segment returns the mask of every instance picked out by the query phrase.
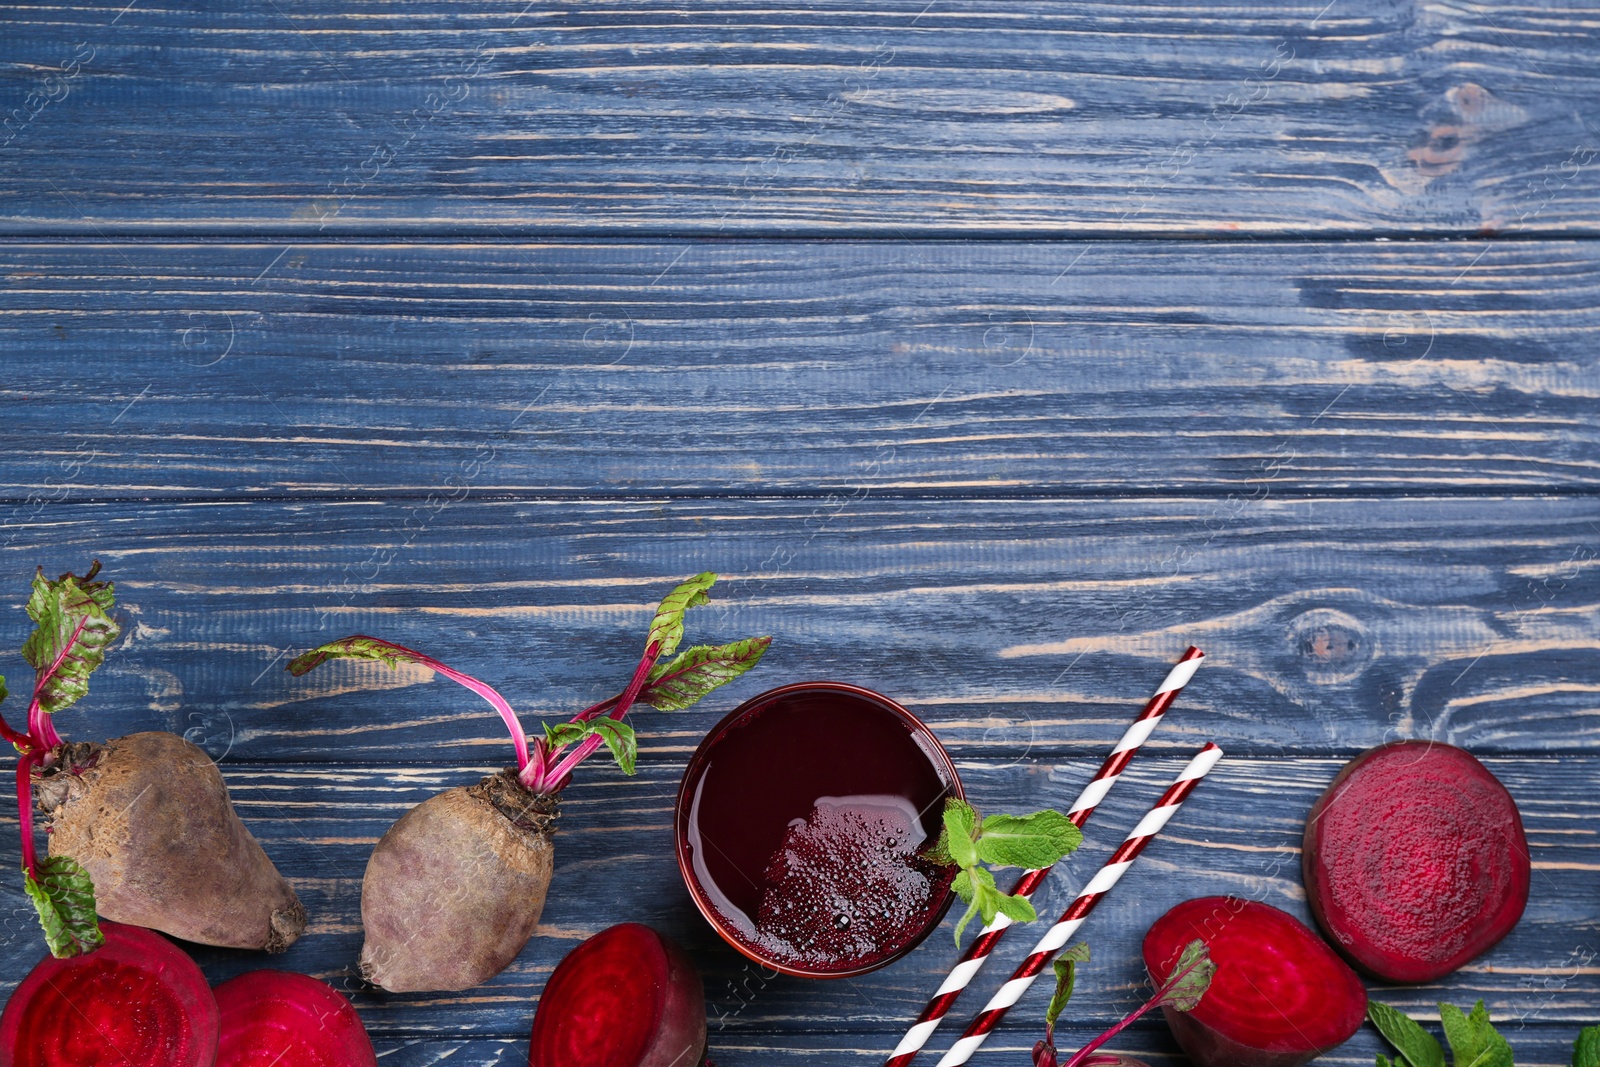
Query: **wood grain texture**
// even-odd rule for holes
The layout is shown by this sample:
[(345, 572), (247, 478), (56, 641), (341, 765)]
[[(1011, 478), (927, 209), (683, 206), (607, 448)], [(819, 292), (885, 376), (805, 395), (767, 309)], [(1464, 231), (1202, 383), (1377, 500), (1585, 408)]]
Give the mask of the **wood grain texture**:
[(897, 500), (866, 497), (826, 507), (812, 500), (461, 502), (430, 512), (404, 501), (376, 504), (59, 505), (13, 524), (1, 553), (8, 608), (0, 618), (0, 649), (18, 649), (29, 630), (20, 599), (35, 564), (56, 572), (100, 558), (117, 584), (129, 636), (94, 680), (95, 692), (59, 720), (68, 736), (97, 737), (156, 727), (186, 733), (218, 757), (328, 761), (510, 759), (503, 728), (486, 704), (425, 672), (339, 662), (296, 681), (281, 666), (296, 652), (354, 631), (392, 638), (494, 682), (530, 717), (564, 716), (615, 693), (629, 676), (652, 605), (680, 577), (714, 567), (726, 575), (711, 606), (689, 617), (694, 642), (771, 633), (775, 642), (759, 670), (690, 712), (640, 719), (645, 759), (683, 758), (713, 722), (746, 696), (792, 679), (836, 677), (875, 687), (911, 705), (958, 754), (1103, 755), (1174, 658), (1192, 641), (1213, 656), (1154, 743), (1187, 751), (1210, 738), (1239, 753), (1349, 754), (1393, 737), (1432, 737), (1488, 753), (1593, 753), (1600, 724), (1600, 535), (1592, 499), (1263, 500), (1222, 511), (1214, 500), (1046, 501)]
[(465, 8), (440, 1), (288, 0), (233, 10), (96, 3), (65, 7), (39, 1), (8, 5), (0, 32), (0, 198), (6, 231), (97, 234), (156, 226), (301, 233), (561, 231), (667, 233), (1323, 233), (1596, 232), (1600, 140), (1588, 111), (1599, 90), (1594, 4), (1422, 3), (1371, 0), (1163, 5), (1111, 2), (1066, 7), (1043, 0), (893, 0), (867, 7), (834, 1), (775, 7), (741, 0), (704, 7), (641, 2)]
[[(369, 1026), (378, 1034), (523, 1037), (548, 971), (581, 939), (620, 919), (650, 922), (685, 945), (703, 972), (713, 1030), (733, 1047), (746, 1035), (781, 1034), (774, 1046), (806, 1051), (813, 1033), (856, 1034), (856, 1044), (886, 1052), (910, 1006), (932, 989), (953, 957), (954, 914), (924, 944), (896, 966), (857, 979), (828, 983), (771, 977), (722, 944), (694, 910), (673, 861), (671, 818), (682, 761), (651, 759), (633, 781), (601, 768), (586, 769), (565, 795), (553, 886), (536, 939), (506, 972), (478, 989), (462, 994), (383, 994), (359, 990), (352, 967), (360, 946), (359, 884), (367, 853), (392, 820), (439, 789), (475, 780), (484, 766), (222, 765), (238, 811), (301, 895), (311, 916), (306, 936), (273, 964), (311, 973), (347, 990)], [(1169, 907), (1193, 896), (1228, 893), (1269, 903), (1308, 920), (1300, 884), (1298, 848), (1306, 812), (1342, 764), (1334, 759), (1227, 757), (1084, 928), (1095, 954), (1074, 1001), (1074, 1026), (1104, 1028), (1143, 1000), (1144, 979), (1138, 953), (1144, 930)], [(1535, 872), (1530, 904), (1518, 928), (1498, 947), (1437, 985), (1379, 990), (1384, 1001), (1421, 1013), (1443, 998), (1466, 1004), (1481, 997), (1510, 1031), (1520, 1022), (1565, 1027), (1569, 1043), (1600, 997), (1600, 902), (1593, 893), (1600, 810), (1600, 761), (1591, 756), (1560, 759), (1491, 759), (1486, 762), (1517, 800), (1525, 821)], [(1035, 897), (1043, 914), (1059, 914), (1176, 772), (1188, 754), (1167, 753), (1139, 759), (1086, 829), (1087, 840)], [(1091, 774), (1096, 760), (957, 758), (962, 781), (980, 810), (1065, 808)], [(27, 902), (9, 878), (0, 905), (11, 918), (0, 945), (1, 993), (41, 951)], [(263, 965), (260, 955), (202, 948), (196, 955), (214, 981)], [(1040, 988), (1007, 1023), (1004, 1045), (1033, 1040), (1047, 995)], [(979, 986), (987, 996), (1033, 940), (1021, 935), (1007, 941)], [(0, 824), (0, 868), (17, 867), (14, 826)]]
[(75, 498), (503, 493), (858, 493), (867, 491), (1089, 494), (1172, 491), (1223, 497), (1325, 491), (1589, 491), (1600, 469), (1600, 246), (1586, 242), (1264, 244), (1165, 242), (330, 244), (0, 244), (1, 493), (31, 505)]

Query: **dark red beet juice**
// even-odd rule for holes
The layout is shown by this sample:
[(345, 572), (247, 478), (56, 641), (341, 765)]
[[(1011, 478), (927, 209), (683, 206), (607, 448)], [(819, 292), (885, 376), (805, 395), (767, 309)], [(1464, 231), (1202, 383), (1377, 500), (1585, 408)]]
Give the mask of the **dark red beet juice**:
[(888, 962), (917, 944), (948, 906), (951, 869), (932, 864), (919, 855), (939, 834), (944, 798), (961, 792), (947, 755), (923, 725), (895, 704), (866, 690), (834, 683), (806, 683), (773, 691), (748, 702), (711, 732), (691, 763), (678, 800), (680, 862), (698, 902), (722, 934), (748, 955), (779, 969), (814, 975), (856, 974)]

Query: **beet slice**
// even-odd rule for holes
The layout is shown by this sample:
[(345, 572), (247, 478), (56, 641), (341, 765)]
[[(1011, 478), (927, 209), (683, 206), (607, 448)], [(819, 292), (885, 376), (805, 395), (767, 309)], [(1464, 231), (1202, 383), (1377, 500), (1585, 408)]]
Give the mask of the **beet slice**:
[(541, 996), (532, 1031), (529, 1067), (695, 1067), (704, 1057), (707, 1033), (703, 987), (698, 973), (681, 947), (645, 925), (626, 923), (610, 927), (585, 941), (562, 960), (550, 977)]
[(0, 1067), (214, 1067), (218, 1036), (219, 1010), (202, 973), (189, 956), (159, 934), (140, 928), (102, 921), (103, 946), (88, 954), (66, 959), (44, 958), (15, 989), (0, 1017)]
[(1303, 877), (1311, 910), (1336, 947), (1357, 967), (1381, 980), (1420, 984), (1445, 976), (1498, 943), (1517, 925), (1528, 901), (1532, 867), (1520, 815), (1510, 794), (1482, 763), (1461, 748), (1428, 741), (1403, 741), (1368, 750), (1347, 764), (1310, 811), (1304, 836)]
[(229, 979), (214, 990), (221, 1021), (216, 1067), (376, 1067), (376, 1054), (357, 1012), (347, 1000), (324, 982), (293, 972), (258, 970)]
[(1229, 897), (1206, 897), (1176, 905), (1152, 926), (1143, 943), (1144, 961), (1153, 981), (1160, 982), (1171, 970), (1187, 943), (1198, 938), (1205, 942), (1217, 969), (1212, 984), (1195, 1010), (1185, 1013), (1162, 1008), (1174, 1037), (1199, 1067), (1297, 1067), (1346, 1041), (1361, 1026), (1368, 1001), (1359, 977), (1313, 931), (1288, 914), (1267, 905)]

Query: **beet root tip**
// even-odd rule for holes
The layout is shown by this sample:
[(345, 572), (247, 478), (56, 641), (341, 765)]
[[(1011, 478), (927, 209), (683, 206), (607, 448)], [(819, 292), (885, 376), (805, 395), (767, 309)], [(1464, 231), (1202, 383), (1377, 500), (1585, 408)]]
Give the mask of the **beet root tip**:
[(362, 914), (365, 936), (359, 967), (365, 980), (392, 992), (460, 991), (483, 984), (508, 966), (530, 939), (540, 916), (553, 869), (552, 833), (557, 816), (556, 798), (532, 794), (517, 782), (514, 771), (485, 777), (478, 785), (447, 790), (412, 808), (388, 830), (371, 855), (363, 881)]

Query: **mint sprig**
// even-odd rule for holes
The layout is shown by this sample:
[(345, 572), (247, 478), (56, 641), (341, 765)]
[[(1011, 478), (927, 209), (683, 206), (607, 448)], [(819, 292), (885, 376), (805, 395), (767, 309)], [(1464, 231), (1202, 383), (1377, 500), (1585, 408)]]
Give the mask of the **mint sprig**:
[(92, 879), (88, 872), (72, 858), (59, 854), (36, 861), (37, 875), (24, 867), (24, 889), (37, 911), (50, 952), (57, 958), (66, 958), (93, 951), (105, 942), (98, 923)]
[[(1513, 1053), (1508, 1043), (1492, 1026), (1484, 1002), (1479, 1000), (1469, 1014), (1449, 1004), (1439, 1003), (1442, 1026), (1450, 1046), (1453, 1067), (1513, 1067)], [(1441, 1044), (1420, 1025), (1402, 1012), (1378, 1001), (1369, 1001), (1368, 1017), (1378, 1031), (1401, 1054), (1392, 1060), (1381, 1055), (1377, 1057), (1378, 1067), (1445, 1067), (1445, 1055)], [(1575, 1064), (1585, 1036), (1581, 1035), (1573, 1056)]]
[(42, 713), (52, 715), (74, 704), (88, 692), (90, 674), (102, 664), (107, 647), (121, 632), (109, 613), (114, 605), (114, 583), (94, 580), (101, 566), (97, 560), (82, 578), (67, 572), (55, 580), (45, 579), (42, 568), (36, 573), (26, 610), (37, 626), (22, 647), (24, 657), (37, 673), (35, 699)]
[(1591, 1026), (1583, 1029), (1575, 1043), (1571, 1067), (1600, 1067), (1600, 1026)]
[(966, 802), (954, 797), (946, 799), (941, 835), (926, 855), (936, 862), (960, 867), (950, 887), (969, 907), (954, 930), (958, 947), (963, 933), (974, 916), (981, 916), (986, 926), (1002, 913), (1015, 922), (1031, 922), (1038, 914), (1028, 899), (1000, 892), (986, 864), (1000, 867), (1045, 868), (1077, 849), (1082, 841), (1081, 831), (1064, 816), (1050, 809), (1026, 815), (993, 815), (981, 820), (978, 812)]

